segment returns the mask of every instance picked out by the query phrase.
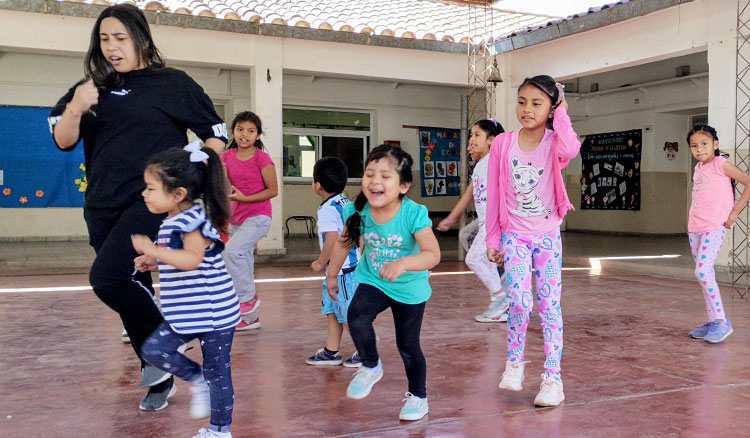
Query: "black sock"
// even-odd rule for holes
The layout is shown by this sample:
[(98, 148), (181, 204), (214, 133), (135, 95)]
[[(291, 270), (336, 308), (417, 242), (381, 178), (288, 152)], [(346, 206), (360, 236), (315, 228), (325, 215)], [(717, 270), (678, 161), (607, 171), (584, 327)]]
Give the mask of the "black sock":
[(333, 350), (335, 351), (330, 350), (326, 347), (324, 347), (324, 351), (328, 354), (334, 357), (339, 350)]

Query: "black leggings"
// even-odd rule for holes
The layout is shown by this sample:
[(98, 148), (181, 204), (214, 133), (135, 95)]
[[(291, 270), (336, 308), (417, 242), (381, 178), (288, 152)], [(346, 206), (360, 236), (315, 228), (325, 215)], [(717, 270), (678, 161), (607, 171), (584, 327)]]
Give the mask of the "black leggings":
[(425, 306), (425, 302), (417, 304), (405, 304), (392, 299), (379, 289), (367, 284), (360, 284), (355, 293), (349, 308), (347, 316), (350, 333), (364, 366), (371, 368), (377, 366), (379, 358), (377, 350), (375, 332), (373, 328), (373, 322), (378, 314), (390, 307), (393, 315), (397, 347), (402, 358), (408, 381), (408, 390), (414, 395), (421, 398), (426, 397), (426, 362), (420, 347), (420, 333)]
[(159, 325), (164, 319), (155, 301), (150, 272), (138, 272), (134, 266), (134, 259), (137, 255), (131, 241), (131, 234), (143, 234), (154, 240), (164, 216), (150, 213), (141, 201), (121, 208), (84, 208), (84, 214), (89, 234), (89, 242), (97, 254), (90, 271), (89, 280), (94, 292), (101, 301), (113, 310), (118, 313), (130, 338), (132, 346), (144, 366), (140, 353), (141, 347), (145, 340)]

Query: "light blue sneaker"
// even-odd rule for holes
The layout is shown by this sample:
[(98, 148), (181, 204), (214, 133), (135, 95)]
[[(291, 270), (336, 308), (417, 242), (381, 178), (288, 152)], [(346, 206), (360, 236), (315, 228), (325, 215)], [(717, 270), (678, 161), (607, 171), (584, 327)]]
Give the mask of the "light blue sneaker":
[(721, 342), (734, 332), (730, 321), (727, 317), (725, 320), (716, 320), (710, 327), (707, 334), (705, 336), (705, 341), (709, 343), (717, 343)]
[(713, 325), (713, 321), (708, 321), (701, 326), (697, 328), (690, 330), (689, 333), (690, 337), (697, 339), (702, 339), (706, 336), (709, 331), (710, 327)]
[(368, 396), (374, 384), (382, 378), (383, 374), (382, 362), (379, 359), (376, 367), (372, 368), (361, 366), (357, 372), (356, 372), (347, 389), (347, 397), (354, 399), (361, 399)]
[(399, 416), (399, 420), (414, 421), (422, 419), (428, 412), (428, 403), (426, 398), (420, 398), (408, 392), (405, 393), (406, 398), (404, 399), (405, 403), (400, 412)]

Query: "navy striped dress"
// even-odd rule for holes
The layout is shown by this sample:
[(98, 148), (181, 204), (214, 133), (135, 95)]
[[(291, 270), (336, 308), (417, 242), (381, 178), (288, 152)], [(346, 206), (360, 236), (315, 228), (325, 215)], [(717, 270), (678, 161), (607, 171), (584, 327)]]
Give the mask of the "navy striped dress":
[(240, 319), (238, 299), (221, 255), (224, 246), (217, 231), (207, 218), (204, 210), (199, 204), (193, 206), (164, 220), (160, 228), (157, 239), (157, 246), (179, 249), (183, 248), (183, 234), (200, 229), (203, 236), (213, 241), (205, 251), (204, 257), (197, 269), (185, 272), (159, 260), (160, 298), (163, 315), (175, 332), (183, 334), (198, 333), (224, 329), (232, 327), (239, 323)]

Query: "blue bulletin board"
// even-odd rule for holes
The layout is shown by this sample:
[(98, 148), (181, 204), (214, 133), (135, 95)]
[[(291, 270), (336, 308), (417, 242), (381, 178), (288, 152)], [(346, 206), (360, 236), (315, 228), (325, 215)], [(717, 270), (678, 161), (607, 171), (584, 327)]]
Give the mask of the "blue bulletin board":
[(62, 151), (57, 147), (52, 139), (47, 118), (52, 108), (45, 107), (12, 106), (0, 105), (0, 151), (0, 208), (79, 207), (83, 206), (86, 178), (83, 149), (80, 145), (76, 145), (72, 151)]
[(447, 196), (458, 196), (460, 192), (459, 188), (460, 182), (459, 173), (460, 151), (460, 131), (456, 129), (423, 127), (419, 127), (418, 132), (420, 151), (421, 193), (422, 197)]

